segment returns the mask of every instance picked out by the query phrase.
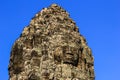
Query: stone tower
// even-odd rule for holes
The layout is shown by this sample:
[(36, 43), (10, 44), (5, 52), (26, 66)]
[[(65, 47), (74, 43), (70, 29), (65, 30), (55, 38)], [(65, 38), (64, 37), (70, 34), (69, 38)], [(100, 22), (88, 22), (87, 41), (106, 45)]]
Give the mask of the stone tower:
[(75, 23), (70, 17), (69, 19), (69, 14), (63, 9), (59, 6), (53, 3), (50, 7), (46, 8), (45, 8), (36, 14), (32, 19), (30, 23), (27, 27), (25, 27), (22, 33), (18, 39), (17, 39), (12, 48), (11, 52), (9, 68), (9, 80), (94, 80), (94, 60), (92, 55), (91, 50), (87, 45), (85, 38), (79, 33), (78, 28)]

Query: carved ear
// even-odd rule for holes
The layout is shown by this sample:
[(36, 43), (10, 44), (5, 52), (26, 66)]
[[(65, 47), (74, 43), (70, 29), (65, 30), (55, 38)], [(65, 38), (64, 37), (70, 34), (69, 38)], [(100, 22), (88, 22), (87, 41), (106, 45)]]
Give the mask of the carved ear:
[(63, 54), (62, 51), (63, 50), (59, 47), (57, 47), (54, 52), (54, 60), (55, 60), (59, 62), (61, 62)]
[(73, 65), (76, 66), (78, 65), (79, 59), (79, 54), (74, 54), (74, 61)]

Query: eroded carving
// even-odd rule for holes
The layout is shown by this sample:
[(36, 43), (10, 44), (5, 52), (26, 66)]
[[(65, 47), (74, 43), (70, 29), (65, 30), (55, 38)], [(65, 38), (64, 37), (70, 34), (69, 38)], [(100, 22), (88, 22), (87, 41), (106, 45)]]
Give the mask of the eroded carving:
[(10, 60), (9, 69), (10, 80), (94, 80), (94, 66), (93, 62), (94, 60), (90, 49), (87, 45), (85, 38), (80, 34), (78, 28), (75, 23), (70, 17), (69, 19), (69, 14), (64, 10), (56, 4), (52, 4), (49, 8), (44, 8), (42, 11), (35, 15), (28, 26), (24, 28), (24, 30), (21, 35), (19, 39), (14, 44), (11, 52), (11, 56)]

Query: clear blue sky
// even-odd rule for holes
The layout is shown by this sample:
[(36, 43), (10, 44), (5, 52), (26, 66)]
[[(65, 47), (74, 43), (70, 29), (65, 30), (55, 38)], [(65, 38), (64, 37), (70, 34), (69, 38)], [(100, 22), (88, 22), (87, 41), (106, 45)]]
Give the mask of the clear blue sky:
[(57, 3), (65, 9), (70, 13), (70, 17), (76, 22), (77, 26), (79, 26), (80, 32), (87, 40), (89, 47), (92, 49), (93, 55), (95, 59), (95, 70), (96, 80), (120, 80), (120, 1), (118, 0), (1, 0), (0, 3), (0, 51), (0, 80), (8, 80), (8, 69), (7, 71), (9, 61), (11, 48), (14, 41), (18, 38), (24, 27), (28, 25), (32, 17), (39, 11), (43, 8), (48, 6), (53, 3)]

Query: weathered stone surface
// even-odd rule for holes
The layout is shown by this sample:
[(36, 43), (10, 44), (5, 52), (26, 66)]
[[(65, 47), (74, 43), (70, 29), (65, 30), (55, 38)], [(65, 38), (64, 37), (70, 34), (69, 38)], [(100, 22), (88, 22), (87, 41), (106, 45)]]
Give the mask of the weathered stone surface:
[(85, 38), (79, 33), (78, 28), (75, 23), (70, 17), (69, 19), (69, 14), (63, 9), (57, 5), (53, 3), (50, 7), (46, 8), (45, 7), (42, 11), (35, 15), (28, 26), (24, 28), (24, 29), (20, 37), (20, 38), (17, 39), (12, 48), (9, 67), (9, 72), (10, 80), (94, 80), (94, 66), (93, 62), (94, 60), (92, 55), (91, 50), (87, 45)]

